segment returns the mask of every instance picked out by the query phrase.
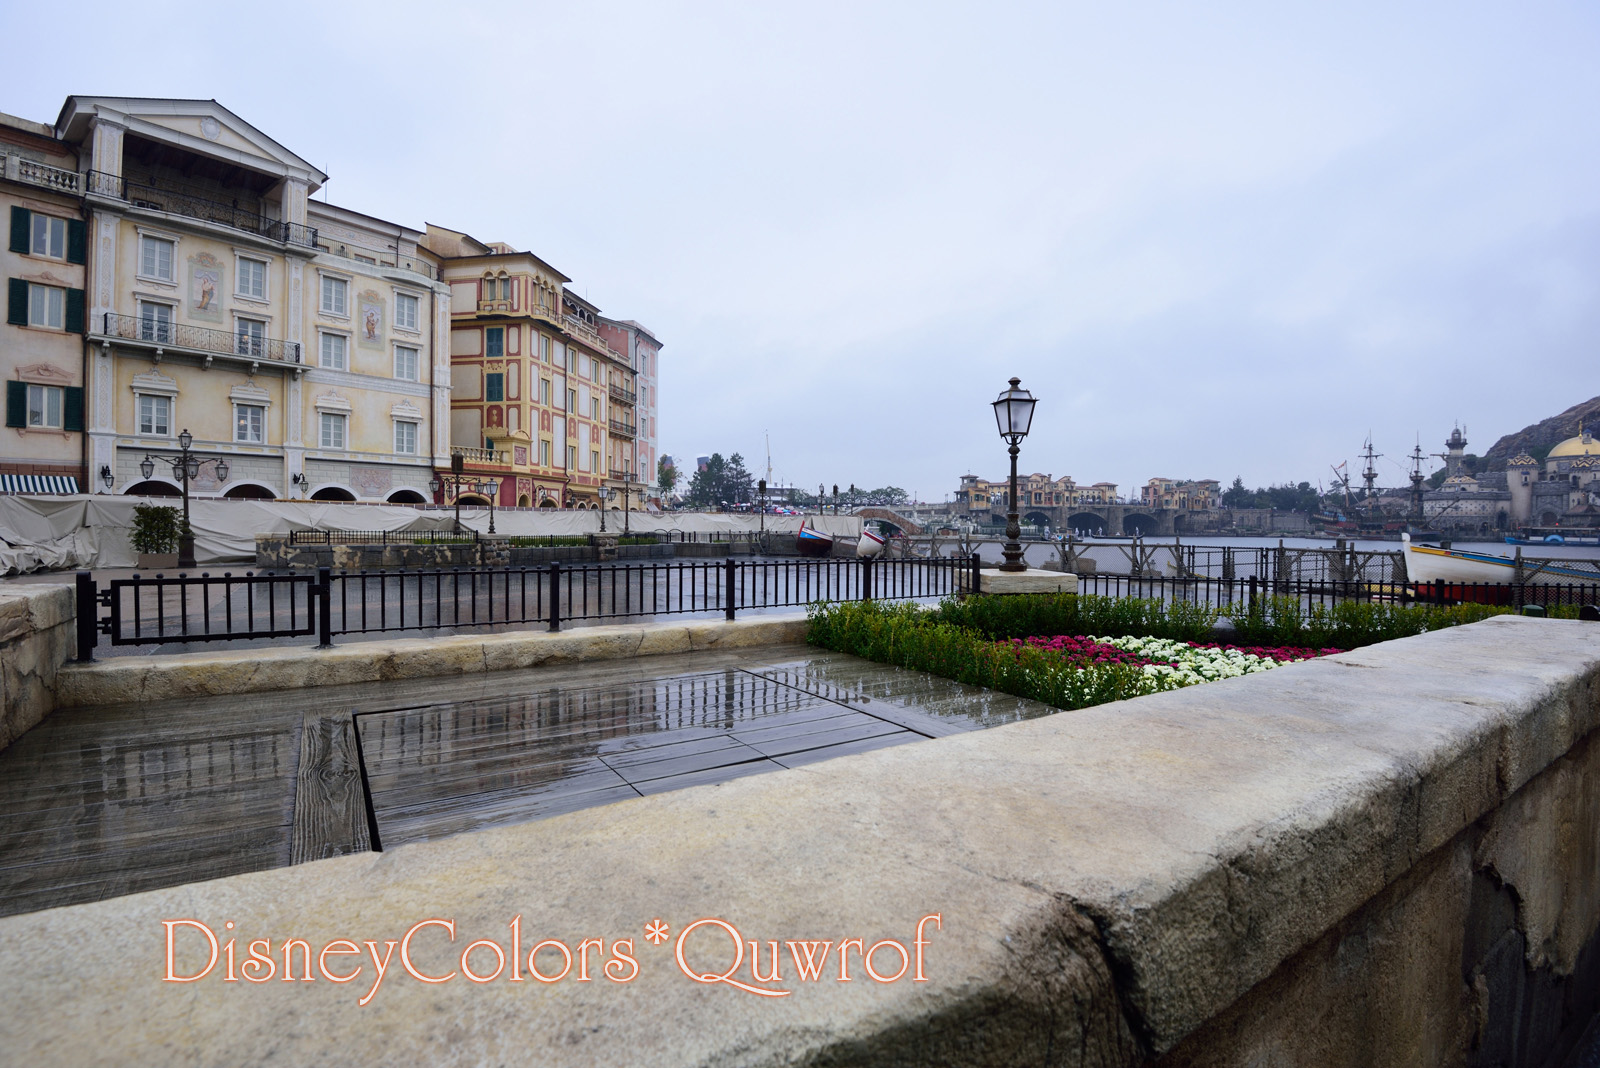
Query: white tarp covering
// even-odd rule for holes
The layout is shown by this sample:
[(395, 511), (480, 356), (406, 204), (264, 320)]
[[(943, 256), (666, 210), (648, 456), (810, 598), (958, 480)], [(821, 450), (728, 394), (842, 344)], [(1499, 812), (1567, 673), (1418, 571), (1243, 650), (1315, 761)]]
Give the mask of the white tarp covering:
[[(181, 508), (181, 500), (100, 495), (63, 496), (0, 496), (0, 575), (59, 569), (133, 567), (137, 559), (129, 540), (134, 506), (149, 502)], [(455, 522), (453, 510), (348, 503), (191, 499), (190, 514), (199, 565), (254, 560), (256, 533), (285, 534), (294, 529), (372, 530), (447, 529)], [(599, 531), (600, 515), (597, 511), (547, 510), (495, 510), (495, 528), (500, 535), (578, 535)], [(761, 525), (761, 516), (633, 511), (628, 518), (631, 532), (681, 531), (702, 533), (756, 531)], [(804, 516), (809, 524), (837, 536), (858, 537), (862, 521), (856, 516)], [(487, 507), (461, 507), (462, 525), (486, 533), (490, 521)], [(783, 532), (798, 529), (802, 516), (766, 516), (765, 530)], [(620, 511), (606, 512), (607, 531), (620, 532), (624, 516)]]

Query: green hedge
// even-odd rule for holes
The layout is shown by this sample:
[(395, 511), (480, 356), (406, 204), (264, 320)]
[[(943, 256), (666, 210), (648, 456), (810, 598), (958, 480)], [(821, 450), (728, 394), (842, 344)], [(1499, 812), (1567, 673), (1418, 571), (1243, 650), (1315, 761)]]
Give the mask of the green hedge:
[(1183, 601), (1163, 601), (1067, 594), (972, 597), (965, 600), (946, 600), (929, 614), (934, 621), (972, 630), (991, 639), (1022, 638), (1041, 635), (1127, 635), (1201, 642), (1208, 641), (1219, 614), (1214, 607)]
[(1232, 606), (1228, 614), (1234, 626), (1237, 644), (1349, 649), (1473, 622), (1514, 611), (1508, 607), (1473, 604), (1444, 606), (1347, 601), (1307, 607), (1294, 597), (1260, 597), (1253, 606), (1243, 603)]

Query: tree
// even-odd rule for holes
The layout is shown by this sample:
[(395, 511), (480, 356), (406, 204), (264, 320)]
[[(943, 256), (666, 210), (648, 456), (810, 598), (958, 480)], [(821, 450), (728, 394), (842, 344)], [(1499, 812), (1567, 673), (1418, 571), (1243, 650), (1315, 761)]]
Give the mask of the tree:
[(723, 480), (723, 499), (731, 504), (752, 502), (754, 495), (754, 478), (745, 468), (742, 456), (737, 452), (729, 457)]
[(1255, 503), (1255, 493), (1246, 488), (1241, 477), (1236, 477), (1230, 488), (1224, 491), (1221, 496), (1221, 503), (1224, 507), (1232, 509), (1247, 508), (1253, 507)]
[(745, 467), (742, 456), (736, 453), (725, 459), (719, 453), (713, 453), (702, 470), (697, 470), (690, 480), (686, 495), (691, 503), (699, 507), (719, 507), (725, 502), (730, 505), (750, 502), (754, 494), (754, 479)]
[(664, 497), (670, 497), (678, 482), (678, 473), (676, 468), (668, 462), (667, 457), (663, 457), (658, 460), (657, 475), (657, 482)]

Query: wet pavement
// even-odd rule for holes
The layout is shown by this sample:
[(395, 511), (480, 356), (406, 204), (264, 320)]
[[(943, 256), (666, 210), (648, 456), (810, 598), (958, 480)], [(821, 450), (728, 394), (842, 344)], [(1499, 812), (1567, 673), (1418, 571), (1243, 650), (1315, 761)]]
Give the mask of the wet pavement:
[(24, 912), (365, 850), (515, 822), (1055, 713), (1045, 705), (800, 644), (281, 693), (62, 710), (0, 753), (0, 915)]

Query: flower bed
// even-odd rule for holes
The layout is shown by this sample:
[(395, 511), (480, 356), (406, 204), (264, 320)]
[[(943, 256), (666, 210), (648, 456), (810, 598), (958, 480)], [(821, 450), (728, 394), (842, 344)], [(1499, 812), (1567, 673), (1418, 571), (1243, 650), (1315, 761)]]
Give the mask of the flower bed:
[(1087, 669), (1109, 664), (1130, 664), (1140, 666), (1144, 673), (1183, 686), (1267, 671), (1279, 665), (1339, 652), (1332, 648), (1318, 649), (1287, 647), (1247, 647), (1130, 636), (1105, 637), (1061, 635), (1010, 640), (1009, 646), (1038, 649), (1065, 666)]

